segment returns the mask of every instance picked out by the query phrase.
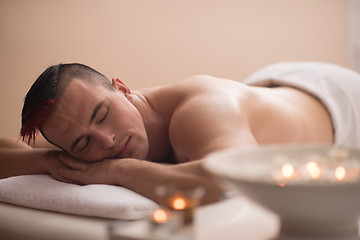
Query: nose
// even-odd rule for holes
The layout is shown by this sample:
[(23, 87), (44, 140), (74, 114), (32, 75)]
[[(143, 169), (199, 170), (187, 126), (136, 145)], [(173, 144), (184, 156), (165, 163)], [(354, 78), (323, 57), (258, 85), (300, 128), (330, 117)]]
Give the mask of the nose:
[(112, 131), (107, 131), (103, 129), (98, 129), (94, 134), (95, 137), (98, 141), (100, 146), (101, 146), (106, 149), (112, 148), (114, 146), (115, 140), (115, 133)]

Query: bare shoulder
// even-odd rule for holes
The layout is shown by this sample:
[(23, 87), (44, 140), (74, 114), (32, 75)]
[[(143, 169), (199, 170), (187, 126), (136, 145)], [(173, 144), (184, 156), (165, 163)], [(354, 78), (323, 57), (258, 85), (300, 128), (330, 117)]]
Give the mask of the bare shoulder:
[(189, 78), (177, 83), (178, 87), (182, 93), (182, 99), (174, 110), (170, 123), (169, 130), (169, 135), (172, 145), (177, 156), (180, 161), (198, 159), (210, 152), (235, 146), (241, 144), (254, 144), (255, 141), (248, 127), (246, 120), (246, 110), (242, 105), (242, 99), (247, 99), (246, 95), (249, 94), (248, 87), (238, 82), (207, 76), (201, 75)]
[[(140, 94), (144, 95), (152, 108), (170, 121), (174, 114), (178, 116), (180, 111), (182, 114), (183, 112), (194, 111), (198, 108), (202, 108), (216, 103), (220, 104), (221, 102), (225, 103), (227, 101), (236, 101), (241, 96), (243, 96), (249, 87), (239, 82), (205, 75), (196, 75), (164, 86), (148, 89), (141, 90)], [(226, 105), (229, 107), (232, 105)]]
[(246, 86), (240, 82), (239, 82), (232, 80), (217, 77), (206, 75), (194, 75), (182, 80), (175, 83), (170, 86), (177, 89), (183, 89), (187, 91), (193, 90), (200, 91), (207, 91), (226, 90), (230, 90), (229, 86), (236, 88), (240, 88), (244, 86)]

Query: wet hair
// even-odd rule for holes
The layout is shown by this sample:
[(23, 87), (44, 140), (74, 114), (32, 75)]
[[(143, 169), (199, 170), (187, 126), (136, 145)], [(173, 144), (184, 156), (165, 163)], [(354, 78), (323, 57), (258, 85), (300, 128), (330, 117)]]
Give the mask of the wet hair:
[(42, 124), (56, 107), (57, 101), (62, 97), (63, 93), (70, 82), (74, 79), (80, 79), (88, 82), (92, 84), (99, 84), (110, 90), (114, 90), (109, 80), (102, 74), (86, 65), (75, 63), (68, 64), (59, 64), (48, 67), (37, 79), (31, 87), (24, 99), (24, 103), (22, 111), (22, 126), (20, 132), (20, 136), (24, 141), (27, 140), (28, 144), (32, 141), (35, 142), (35, 138)]

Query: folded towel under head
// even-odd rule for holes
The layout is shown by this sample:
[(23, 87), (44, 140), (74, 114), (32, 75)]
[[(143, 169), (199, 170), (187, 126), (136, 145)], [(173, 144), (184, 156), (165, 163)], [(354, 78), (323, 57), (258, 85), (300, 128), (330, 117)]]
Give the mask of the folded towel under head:
[(0, 180), (0, 201), (27, 207), (58, 212), (67, 213), (78, 215), (99, 217), (124, 220), (137, 220), (145, 217), (158, 207), (156, 203), (128, 189), (122, 187), (102, 184), (95, 184), (82, 186), (60, 182), (52, 178), (48, 175), (28, 175), (12, 177)]

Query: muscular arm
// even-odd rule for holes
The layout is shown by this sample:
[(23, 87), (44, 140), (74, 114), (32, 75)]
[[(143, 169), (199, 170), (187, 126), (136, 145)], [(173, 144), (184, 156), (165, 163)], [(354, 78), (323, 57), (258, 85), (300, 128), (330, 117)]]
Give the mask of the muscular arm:
[(195, 95), (188, 100), (177, 109), (173, 114), (169, 133), (174, 151), (181, 162), (197, 160), (212, 152), (229, 148), (250, 145), (258, 145), (249, 124), (247, 103), (240, 101), (241, 95), (236, 95), (236, 91), (241, 92), (236, 88), (235, 93), (231, 90), (231, 85), (225, 88), (215, 87), (224, 83), (216, 81), (209, 93)]
[(22, 175), (41, 174), (51, 174), (54, 178), (59, 180), (68, 182), (69, 181), (61, 176), (58, 172), (58, 168), (67, 168), (57, 157), (63, 152), (57, 149), (51, 148), (46, 148), (44, 142), (39, 141), (42, 148), (37, 148), (29, 146), (25, 143), (21, 141), (14, 138), (0, 138), (0, 179), (9, 177), (14, 176)]

